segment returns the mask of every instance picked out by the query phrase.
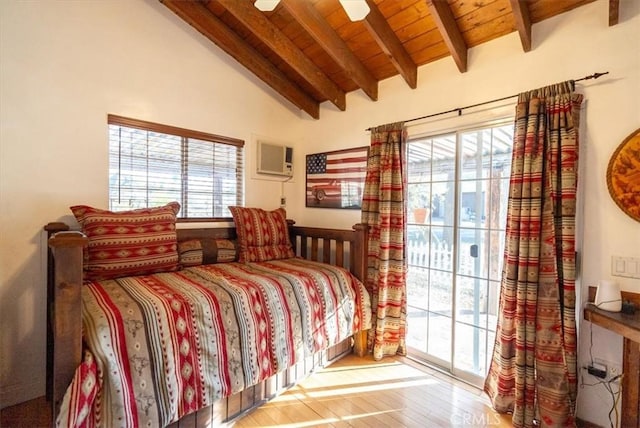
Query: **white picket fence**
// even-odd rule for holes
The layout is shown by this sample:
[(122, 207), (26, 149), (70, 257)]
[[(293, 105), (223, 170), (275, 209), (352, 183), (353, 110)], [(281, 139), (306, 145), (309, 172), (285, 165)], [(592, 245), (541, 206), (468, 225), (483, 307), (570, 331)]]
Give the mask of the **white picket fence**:
[(464, 248), (460, 253), (458, 257), (459, 269), (453, 269), (453, 246), (444, 241), (438, 242), (432, 242), (430, 246), (427, 242), (413, 241), (409, 241), (407, 259), (409, 266), (427, 267), (448, 272), (457, 272), (463, 275), (474, 275), (476, 259), (471, 256), (468, 248)]
[[(498, 302), (497, 294), (485, 288), (487, 279), (478, 278), (481, 269), (485, 269), (480, 258), (471, 257), (470, 243), (462, 243), (457, 259), (458, 267), (453, 266), (454, 246), (444, 241), (428, 243), (416, 240), (409, 240), (407, 248), (408, 280), (407, 344), (411, 348), (420, 349), (423, 353), (427, 346), (430, 354), (440, 356), (449, 355), (453, 312), (452, 301), (456, 298), (456, 326), (460, 322), (477, 326), (476, 328), (457, 330), (456, 353), (457, 367), (483, 376), (486, 372), (485, 360), (488, 351), (484, 343), (494, 344), (491, 331), (483, 326), (495, 327)], [(456, 273), (463, 275), (467, 278), (458, 278), (456, 296), (453, 295), (453, 277)], [(468, 284), (483, 284), (475, 289)]]

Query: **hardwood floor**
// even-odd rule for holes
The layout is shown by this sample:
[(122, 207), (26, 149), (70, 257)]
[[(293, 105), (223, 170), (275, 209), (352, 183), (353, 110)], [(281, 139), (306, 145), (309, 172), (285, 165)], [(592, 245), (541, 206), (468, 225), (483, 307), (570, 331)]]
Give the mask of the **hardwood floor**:
[[(477, 389), (452, 379), (441, 373), (402, 357), (390, 358), (377, 362), (370, 357), (360, 358), (354, 355), (349, 355), (325, 369), (316, 373), (277, 398), (229, 425), (236, 428), (261, 427), (421, 427), (511, 427), (510, 415), (499, 415), (492, 410), (485, 396)], [(3, 409), (1, 413), (0, 427), (46, 427), (49, 420), (48, 404), (42, 397), (19, 405)]]
[(483, 393), (479, 390), (461, 382), (456, 381), (437, 371), (420, 365), (406, 358), (396, 357), (377, 362), (370, 357), (361, 358), (351, 355), (316, 373), (285, 393), (254, 411), (231, 426), (237, 428), (260, 427), (434, 427), (512, 427), (510, 415), (500, 415), (493, 411)]
[(47, 427), (51, 426), (51, 415), (50, 406), (44, 397), (41, 397), (13, 406), (5, 408), (0, 411), (0, 428), (34, 428)]

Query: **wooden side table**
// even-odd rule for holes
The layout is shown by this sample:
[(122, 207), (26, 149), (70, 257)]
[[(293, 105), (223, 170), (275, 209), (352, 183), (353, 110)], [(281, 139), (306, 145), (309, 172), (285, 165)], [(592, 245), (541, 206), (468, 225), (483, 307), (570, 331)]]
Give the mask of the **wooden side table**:
[(638, 309), (634, 315), (629, 315), (621, 313), (610, 312), (599, 309), (590, 303), (584, 310), (584, 319), (594, 324), (623, 336), (623, 371), (624, 375), (621, 382), (621, 412), (622, 416), (621, 427), (630, 428), (640, 428), (640, 401), (639, 397), (640, 387), (640, 293), (623, 292), (623, 299), (633, 301)]

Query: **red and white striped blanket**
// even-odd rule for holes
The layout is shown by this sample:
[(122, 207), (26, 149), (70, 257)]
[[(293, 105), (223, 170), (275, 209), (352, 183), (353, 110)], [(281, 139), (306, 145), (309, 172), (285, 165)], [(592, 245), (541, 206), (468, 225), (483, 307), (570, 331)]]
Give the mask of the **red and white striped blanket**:
[(244, 264), (226, 263), (191, 267), (180, 271), (86, 283), (83, 288), (83, 334), (87, 350), (85, 358), (65, 396), (58, 421), (59, 426), (96, 426), (113, 427), (164, 426), (195, 410), (212, 404), (215, 400), (243, 390), (292, 365), (315, 352), (340, 342), (356, 332), (371, 327), (371, 312), (368, 294), (361, 283), (343, 268), (296, 258), (276, 261)]

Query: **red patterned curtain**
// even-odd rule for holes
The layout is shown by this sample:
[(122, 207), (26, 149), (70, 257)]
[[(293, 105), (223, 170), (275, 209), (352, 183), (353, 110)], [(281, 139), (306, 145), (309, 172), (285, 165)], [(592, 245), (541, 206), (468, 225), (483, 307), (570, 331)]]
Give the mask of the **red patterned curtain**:
[(513, 413), (512, 420), (515, 427), (550, 426), (575, 426), (575, 409), (577, 382), (575, 301), (575, 230), (579, 113), (582, 96), (574, 93), (574, 81), (563, 83), (520, 94), (516, 111), (513, 155), (508, 207), (505, 249), (496, 337), (491, 365), (484, 387), (497, 411)]
[(369, 333), (369, 348), (373, 350), (373, 355), (376, 360), (389, 355), (406, 355), (405, 335), (406, 329), (406, 266), (404, 253), (405, 197), (405, 180), (403, 172), (403, 159), (401, 154), (406, 133), (403, 123), (395, 123), (374, 128), (371, 133), (371, 144), (368, 157), (366, 178), (362, 206), (362, 223), (369, 225), (368, 266), (366, 286), (372, 299), (373, 325)]

